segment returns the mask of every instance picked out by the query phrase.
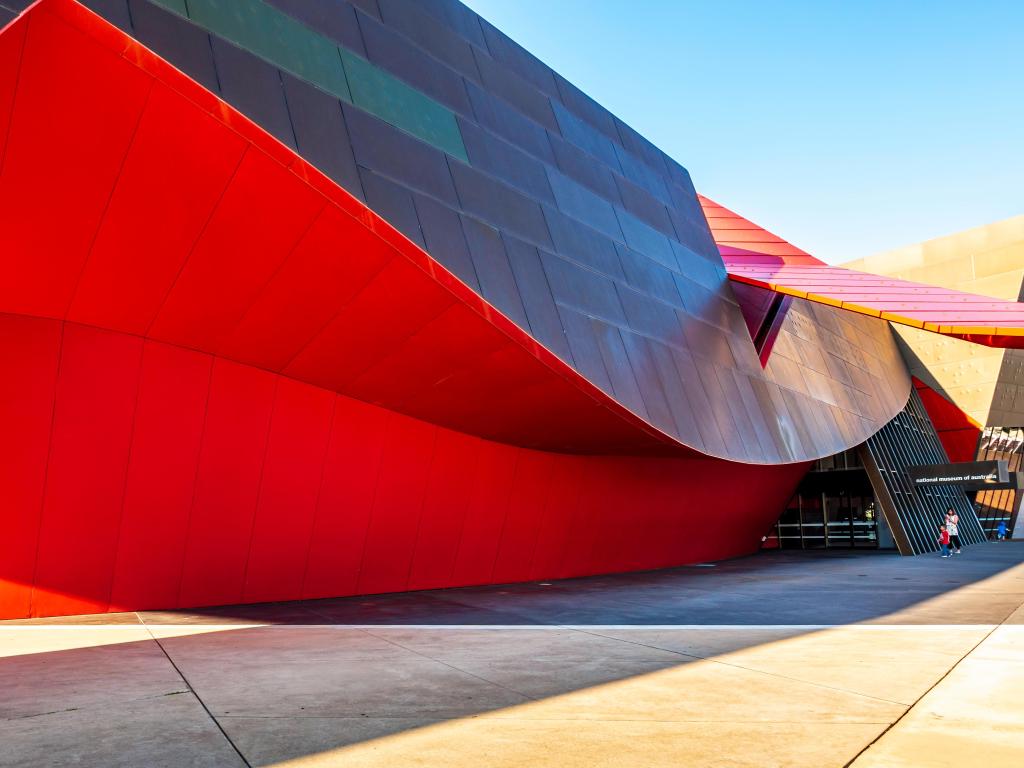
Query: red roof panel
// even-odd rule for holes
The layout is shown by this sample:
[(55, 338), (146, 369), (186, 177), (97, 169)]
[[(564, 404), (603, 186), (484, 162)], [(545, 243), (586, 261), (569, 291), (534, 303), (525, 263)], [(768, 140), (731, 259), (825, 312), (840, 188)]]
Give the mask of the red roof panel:
[(700, 195), (701, 202), (730, 278), (734, 281), (884, 319), (896, 323), (924, 329), (991, 347), (1024, 348), (1024, 304), (827, 265), (738, 215)]

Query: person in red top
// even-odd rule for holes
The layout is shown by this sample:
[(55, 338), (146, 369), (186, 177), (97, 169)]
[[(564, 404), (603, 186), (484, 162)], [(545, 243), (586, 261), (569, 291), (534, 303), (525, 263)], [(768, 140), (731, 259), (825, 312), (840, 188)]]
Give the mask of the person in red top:
[(959, 516), (955, 513), (953, 509), (948, 509), (946, 522), (947, 528), (950, 538), (950, 554), (957, 554), (961, 553), (961, 546), (958, 528)]
[(940, 527), (940, 532), (938, 540), (941, 546), (941, 557), (946, 558), (950, 557), (949, 551), (950, 535), (945, 524)]

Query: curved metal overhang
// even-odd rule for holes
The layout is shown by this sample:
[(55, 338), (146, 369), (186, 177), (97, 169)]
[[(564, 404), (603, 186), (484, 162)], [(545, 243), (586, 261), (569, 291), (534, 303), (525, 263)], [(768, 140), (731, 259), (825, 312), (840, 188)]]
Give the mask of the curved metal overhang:
[[(367, 207), (244, 116), (128, 36), (72, 0), (40, 0), (0, 33), (0, 238), (0, 312), (65, 320), (178, 345), (257, 367), (470, 434), (525, 447), (584, 454), (709, 455), (658, 429), (563, 362)], [(846, 414), (827, 400), (806, 422), (792, 405), (771, 405), (807, 432), (807, 447), (758, 456), (743, 451), (747, 464), (801, 462), (859, 442), (886, 420)]]

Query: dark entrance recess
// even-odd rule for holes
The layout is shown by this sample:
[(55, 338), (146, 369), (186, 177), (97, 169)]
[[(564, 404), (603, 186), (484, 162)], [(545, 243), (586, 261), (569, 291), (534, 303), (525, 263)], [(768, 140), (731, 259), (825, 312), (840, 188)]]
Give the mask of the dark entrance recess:
[(947, 509), (953, 509), (959, 516), (961, 541), (967, 544), (983, 543), (986, 537), (970, 499), (961, 484), (917, 485), (912, 478), (914, 470), (927, 465), (949, 465), (949, 460), (916, 390), (912, 390), (906, 407), (878, 432), (857, 448), (817, 461), (801, 483), (797, 491), (764, 543), (765, 548), (803, 549), (860, 548), (896, 548), (905, 556), (937, 551), (936, 539)]
[(857, 449), (818, 460), (807, 474), (765, 542), (765, 548), (800, 549), (873, 549), (895, 547), (876, 502), (870, 479), (859, 457)]

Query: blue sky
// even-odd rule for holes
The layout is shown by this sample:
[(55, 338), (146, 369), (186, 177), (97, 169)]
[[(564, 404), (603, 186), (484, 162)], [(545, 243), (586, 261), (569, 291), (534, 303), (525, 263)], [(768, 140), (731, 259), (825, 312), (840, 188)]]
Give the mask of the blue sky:
[(682, 0), (466, 0), (469, 5), (687, 167), (698, 190), (833, 264), (1024, 213), (1024, 2), (891, 0), (887, 2)]

